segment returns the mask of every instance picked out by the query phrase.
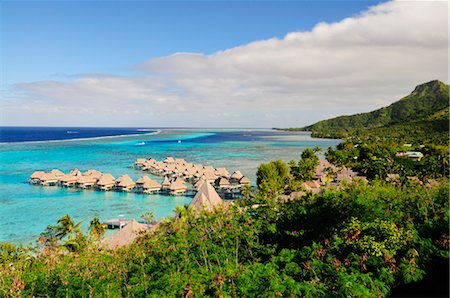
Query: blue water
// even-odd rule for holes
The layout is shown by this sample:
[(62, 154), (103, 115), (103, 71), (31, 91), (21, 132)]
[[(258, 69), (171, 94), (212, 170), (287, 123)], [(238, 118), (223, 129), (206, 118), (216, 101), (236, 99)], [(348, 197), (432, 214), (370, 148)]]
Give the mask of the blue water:
[(77, 139), (98, 137), (113, 136), (136, 134), (141, 134), (150, 132), (153, 130), (132, 128), (102, 128), (72, 127), (65, 128), (63, 127), (0, 127), (0, 142), (18, 142), (41, 141), (60, 140)]
[[(2, 224), (0, 231), (0, 241), (28, 243), (34, 241), (47, 225), (56, 224), (56, 220), (68, 212), (76, 221), (84, 221), (84, 229), (92, 217), (98, 215), (102, 221), (122, 215), (129, 218), (138, 218), (147, 210), (152, 210), (158, 219), (172, 215), (174, 206), (188, 204), (192, 198), (182, 196), (178, 197), (109, 192), (33, 186), (26, 183), (30, 175), (37, 170), (49, 171), (54, 168), (67, 172), (76, 167), (82, 171), (93, 169), (112, 174), (116, 177), (126, 173), (135, 179), (146, 173), (131, 168), (131, 164), (138, 158), (151, 157), (161, 160), (168, 156), (183, 158), (190, 162), (200, 163), (217, 167), (225, 167), (231, 172), (239, 169), (254, 182), (258, 164), (279, 158), (288, 161), (292, 159), (298, 160), (304, 148), (318, 146), (325, 151), (328, 147), (337, 145), (339, 140), (313, 139), (306, 133), (279, 132), (270, 130), (162, 130), (157, 132), (146, 132), (142, 134), (107, 138), (53, 141), (49, 142), (5, 143), (0, 144), (0, 217)], [(157, 181), (162, 182), (161, 177), (152, 177)]]

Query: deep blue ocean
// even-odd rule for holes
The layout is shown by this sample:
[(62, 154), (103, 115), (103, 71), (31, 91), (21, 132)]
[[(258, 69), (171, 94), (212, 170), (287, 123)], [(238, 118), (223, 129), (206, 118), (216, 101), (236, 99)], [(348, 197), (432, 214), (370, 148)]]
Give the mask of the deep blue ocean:
[[(75, 168), (84, 172), (91, 168), (117, 177), (125, 173), (135, 180), (147, 173), (134, 169), (131, 165), (136, 159), (153, 157), (157, 160), (162, 160), (168, 156), (185, 159), (190, 162), (227, 168), (230, 173), (240, 169), (254, 184), (256, 170), (261, 163), (276, 159), (289, 160), (299, 160), (303, 149), (318, 146), (325, 151), (328, 147), (337, 145), (340, 140), (314, 139), (306, 132), (286, 132), (258, 129), (151, 129), (144, 130), (136, 128), (38, 128), (2, 128), (2, 143), (0, 143), (0, 217), (2, 224), (0, 231), (0, 241), (23, 243), (33, 242), (46, 226), (54, 224), (63, 214), (69, 214), (77, 221), (83, 221), (84, 230), (92, 216), (99, 216), (102, 221), (120, 216), (139, 219), (146, 210), (153, 211), (157, 219), (173, 215), (174, 208), (178, 205), (189, 204), (193, 197), (136, 194), (132, 193), (104, 192), (67, 188), (34, 186), (27, 183), (30, 175), (37, 170), (49, 171), (53, 169), (59, 169), (66, 173)], [(150, 177), (161, 183), (163, 177)]]
[(0, 142), (18, 142), (43, 141), (77, 139), (100, 137), (125, 135), (136, 134), (142, 134), (151, 132), (156, 130), (147, 129), (127, 128), (101, 128), (79, 127), (0, 127)]

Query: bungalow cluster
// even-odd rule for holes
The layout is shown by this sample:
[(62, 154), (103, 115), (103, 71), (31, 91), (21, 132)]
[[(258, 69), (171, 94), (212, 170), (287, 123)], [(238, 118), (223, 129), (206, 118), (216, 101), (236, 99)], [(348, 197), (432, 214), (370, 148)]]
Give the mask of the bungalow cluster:
[(133, 166), (143, 171), (147, 171), (153, 175), (158, 176), (164, 176), (163, 187), (175, 181), (187, 182), (193, 185), (196, 191), (203, 180), (213, 185), (216, 189), (222, 193), (228, 194), (239, 193), (243, 186), (250, 185), (250, 180), (238, 170), (230, 174), (226, 168), (214, 168), (213, 166), (190, 163), (181, 158), (166, 157), (163, 161), (157, 161), (153, 158), (146, 159), (144, 158), (137, 159), (133, 164)]
[(56, 168), (49, 172), (37, 171), (32, 174), (29, 182), (35, 185), (50, 186), (73, 187), (83, 189), (92, 189), (102, 191), (109, 191), (132, 192), (150, 194), (158, 193), (170, 195), (190, 194), (195, 195), (204, 181), (213, 186), (224, 197), (234, 197), (235, 194), (240, 194), (241, 190), (244, 185), (250, 185), (250, 180), (239, 171), (235, 171), (231, 176), (225, 168), (215, 168), (198, 164), (185, 163), (184, 159), (175, 159), (168, 157), (162, 162), (158, 162), (152, 158), (148, 159), (138, 159), (133, 165), (141, 170), (146, 171), (156, 176), (164, 176), (163, 182), (159, 183), (146, 175), (141, 177), (135, 181), (128, 175), (123, 175), (117, 178), (108, 173), (103, 173), (93, 169), (87, 171), (83, 173), (77, 169), (75, 169), (66, 174)]

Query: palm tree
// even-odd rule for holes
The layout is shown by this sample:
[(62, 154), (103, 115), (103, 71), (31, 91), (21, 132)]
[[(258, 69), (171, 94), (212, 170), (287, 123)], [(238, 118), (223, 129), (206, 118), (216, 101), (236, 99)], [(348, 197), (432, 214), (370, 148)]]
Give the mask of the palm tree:
[(97, 215), (90, 221), (89, 226), (90, 236), (92, 237), (96, 237), (97, 241), (100, 241), (104, 235), (107, 229), (107, 225), (103, 223), (101, 223)]
[(66, 214), (58, 220), (58, 224), (55, 228), (56, 232), (57, 230), (56, 236), (60, 239), (65, 238), (63, 237), (68, 236), (68, 241), (71, 241), (73, 238), (73, 234), (81, 233), (80, 226), (83, 222), (79, 222), (75, 224), (74, 220), (67, 214)]

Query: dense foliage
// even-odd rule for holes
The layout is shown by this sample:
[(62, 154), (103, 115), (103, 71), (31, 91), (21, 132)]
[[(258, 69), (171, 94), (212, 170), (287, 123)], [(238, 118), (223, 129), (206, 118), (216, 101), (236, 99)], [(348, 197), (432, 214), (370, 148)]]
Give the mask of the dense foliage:
[(434, 260), (448, 262), (448, 235), (449, 217), (447, 180), (429, 189), (413, 184), (395, 186), (376, 182), (372, 185), (355, 184), (340, 191), (328, 191), (319, 195), (309, 194), (290, 202), (282, 203), (258, 195), (252, 200), (247, 199), (214, 213), (204, 213), (199, 216), (185, 208), (177, 208), (177, 220), (165, 220), (156, 233), (144, 235), (136, 244), (115, 251), (99, 250), (91, 243), (76, 253), (58, 246), (40, 255), (31, 254), (23, 248), (7, 244), (0, 245), (0, 296), (66, 296), (86, 297), (91, 296), (206, 296), (303, 296), (312, 297), (335, 296), (386, 296), (397, 286), (421, 280), (427, 273), (427, 265)]

